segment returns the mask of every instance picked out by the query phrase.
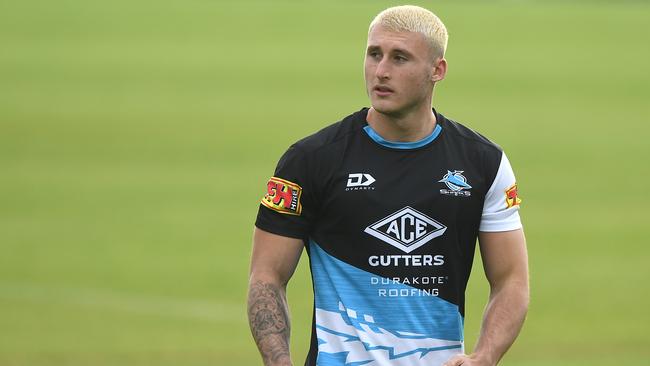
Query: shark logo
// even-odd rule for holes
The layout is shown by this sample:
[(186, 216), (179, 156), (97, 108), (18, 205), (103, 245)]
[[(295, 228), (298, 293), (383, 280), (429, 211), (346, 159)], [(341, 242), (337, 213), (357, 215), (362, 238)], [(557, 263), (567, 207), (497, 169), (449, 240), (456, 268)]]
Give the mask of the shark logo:
[(464, 196), (466, 197), (471, 196), (471, 192), (468, 190), (473, 187), (467, 183), (467, 178), (461, 174), (465, 171), (459, 170), (454, 170), (453, 172), (447, 169), (447, 172), (439, 182), (444, 183), (450, 189), (441, 189), (440, 192), (442, 194), (456, 196)]

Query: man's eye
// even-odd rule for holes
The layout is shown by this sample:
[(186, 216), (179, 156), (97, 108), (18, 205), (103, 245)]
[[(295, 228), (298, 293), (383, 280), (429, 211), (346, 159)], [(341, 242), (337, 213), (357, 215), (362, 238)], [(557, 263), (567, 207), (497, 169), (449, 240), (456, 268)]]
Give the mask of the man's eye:
[(394, 59), (399, 62), (403, 62), (407, 61), (407, 58), (403, 56), (395, 56)]

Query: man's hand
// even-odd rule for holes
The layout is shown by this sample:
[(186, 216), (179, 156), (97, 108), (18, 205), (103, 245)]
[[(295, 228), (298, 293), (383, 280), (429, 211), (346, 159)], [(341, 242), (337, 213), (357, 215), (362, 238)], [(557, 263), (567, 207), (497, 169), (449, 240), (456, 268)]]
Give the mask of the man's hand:
[(494, 366), (495, 363), (484, 360), (479, 359), (469, 355), (461, 354), (463, 355), (457, 355), (453, 357), (443, 364), (443, 366)]

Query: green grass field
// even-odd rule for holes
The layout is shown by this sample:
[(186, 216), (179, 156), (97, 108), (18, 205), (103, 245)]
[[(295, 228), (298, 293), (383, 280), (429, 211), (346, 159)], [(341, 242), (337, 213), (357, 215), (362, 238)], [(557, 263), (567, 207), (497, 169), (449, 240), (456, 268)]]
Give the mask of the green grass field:
[[(0, 4), (0, 365), (260, 365), (244, 313), (251, 233), (258, 203), (280, 154), (294, 141), (367, 104), (361, 70), (367, 25), (376, 13), (395, 2), (381, 1), (220, 2), (216, 1), (7, 1)], [(498, 142), (507, 152), (518, 176), (531, 262), (532, 303), (524, 331), (502, 365), (637, 365), (650, 363), (650, 319), (648, 206), (650, 93), (648, 2), (562, 2), (558, 1), (436, 2), (412, 1), (438, 12), (450, 31), (448, 78), (436, 88), (435, 107), (447, 116), (460, 121)], [(288, 290), (293, 316), (292, 348), (296, 365), (303, 363), (309, 339), (312, 295), (305, 257)], [(488, 289), (478, 261), (469, 288), (466, 325), (467, 348), (473, 347)]]

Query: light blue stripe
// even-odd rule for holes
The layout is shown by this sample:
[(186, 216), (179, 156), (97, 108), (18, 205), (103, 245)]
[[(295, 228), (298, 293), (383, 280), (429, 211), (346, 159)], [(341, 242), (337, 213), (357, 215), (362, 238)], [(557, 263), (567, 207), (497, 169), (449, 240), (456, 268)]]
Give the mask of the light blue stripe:
[(364, 131), (367, 133), (370, 138), (381, 145), (391, 148), (400, 149), (413, 149), (421, 147), (426, 145), (436, 139), (441, 132), (442, 128), (440, 124), (436, 124), (433, 132), (428, 136), (418, 141), (412, 142), (395, 142), (386, 140), (379, 135), (374, 129), (368, 125), (364, 127)]
[[(400, 338), (407, 339), (413, 338), (402, 334), (416, 334), (429, 338), (441, 339), (459, 342), (463, 340), (463, 318), (460, 314), (458, 306), (435, 296), (378, 297), (376, 286), (371, 286), (372, 278), (378, 276), (355, 267), (328, 254), (315, 241), (310, 240), (310, 256), (315, 295), (315, 308), (331, 312), (339, 313), (344, 322), (362, 332), (361, 324), (382, 328)], [(388, 290), (416, 289), (400, 283), (391, 283), (383, 286)], [(347, 309), (352, 309), (358, 314), (354, 319), (348, 316)], [(322, 323), (317, 318), (315, 326), (327, 327), (331, 325)], [(374, 321), (368, 323), (363, 315), (370, 315)], [(400, 314), (399, 318), (394, 314)], [(345, 309), (339, 307), (344, 305)]]

